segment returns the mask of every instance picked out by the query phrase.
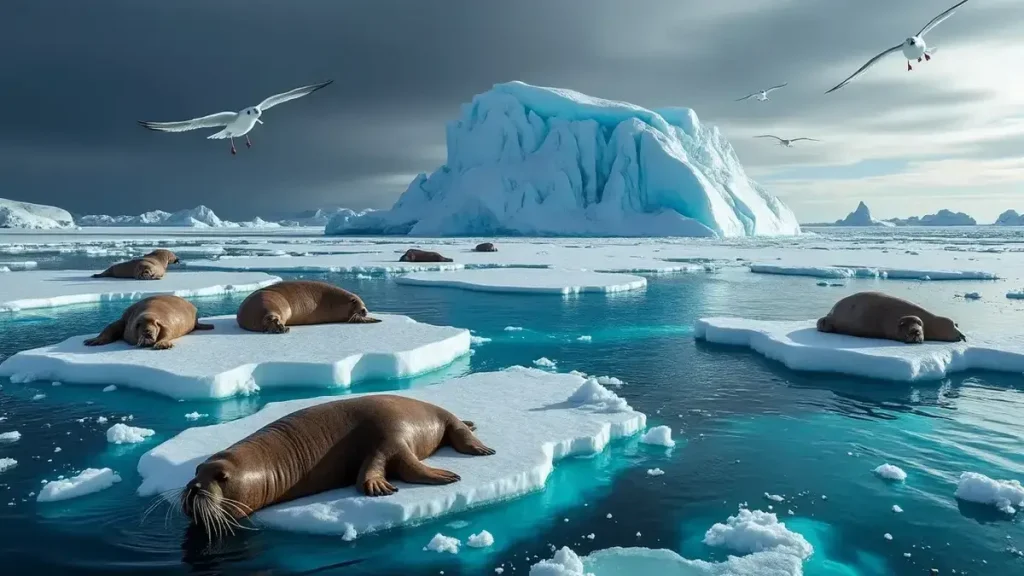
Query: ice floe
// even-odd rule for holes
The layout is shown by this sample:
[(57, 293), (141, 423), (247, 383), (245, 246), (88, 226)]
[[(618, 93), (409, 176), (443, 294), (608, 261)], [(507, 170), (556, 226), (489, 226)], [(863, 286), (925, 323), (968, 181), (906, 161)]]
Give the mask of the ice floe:
[(994, 506), (1001, 511), (1008, 514), (1015, 514), (1015, 507), (1024, 507), (1024, 487), (1018, 480), (996, 480), (982, 474), (973, 472), (963, 472), (960, 477), (955, 497), (965, 501)]
[(751, 273), (802, 276), (833, 279), (842, 278), (875, 278), (905, 280), (994, 280), (1000, 278), (996, 273), (976, 270), (909, 269), (860, 266), (812, 266), (769, 264), (750, 264)]
[(434, 272), (414, 273), (394, 278), (396, 283), (421, 286), (440, 286), (463, 289), (472, 291), (566, 295), (591, 292), (606, 293), (644, 289), (648, 281), (643, 277), (624, 274), (605, 273), (571, 270), (502, 268), (462, 270), (451, 272)]
[(813, 552), (813, 547), (803, 536), (787, 529), (784, 523), (779, 522), (775, 514), (758, 510), (751, 510), (743, 508), (734, 516), (730, 516), (725, 523), (717, 523), (706, 532), (703, 542), (710, 546), (724, 548), (732, 552), (747, 554), (771, 549), (782, 548), (801, 558), (808, 558)]
[(154, 435), (155, 431), (150, 429), (128, 426), (122, 423), (116, 423), (107, 430), (106, 435), (108, 443), (117, 444), (132, 444), (144, 442), (146, 438)]
[(903, 482), (906, 480), (907, 476), (906, 472), (897, 466), (886, 463), (886, 464), (881, 465), (874, 469), (875, 474), (884, 479), (899, 482)]
[(18, 462), (12, 458), (4, 457), (0, 459), (0, 473), (4, 472), (17, 466)]
[(223, 398), (273, 387), (347, 387), (359, 381), (409, 377), (440, 368), (470, 351), (470, 332), (464, 329), (420, 323), (406, 316), (386, 314), (373, 314), (383, 321), (375, 324), (330, 324), (294, 327), (286, 334), (267, 334), (247, 332), (238, 327), (234, 316), (220, 316), (202, 320), (214, 325), (214, 330), (195, 332), (176, 340), (172, 349), (157, 351), (132, 347), (123, 341), (100, 347), (87, 347), (82, 343), (86, 336), (76, 336), (54, 345), (20, 352), (0, 363), (0, 376), (9, 376), (18, 381), (59, 380), (68, 383), (102, 385), (114, 384), (141, 389), (178, 399)]
[(1024, 339), (1014, 336), (988, 339), (968, 332), (968, 342), (908, 344), (887, 340), (862, 338), (816, 331), (816, 320), (796, 321), (768, 321), (723, 317), (699, 319), (694, 328), (695, 338), (714, 343), (748, 347), (770, 359), (778, 361), (794, 370), (839, 373), (872, 378), (901, 381), (938, 380), (951, 373), (974, 369), (1024, 373)]
[(60, 479), (46, 483), (42, 488), (36, 498), (37, 502), (52, 502), (65, 500), (87, 495), (104, 490), (121, 481), (121, 477), (109, 468), (96, 469), (88, 468), (72, 478)]
[[(366, 498), (350, 487), (275, 506), (256, 513), (255, 520), (265, 526), (310, 533), (342, 534), (348, 524), (361, 534), (437, 517), (542, 489), (556, 462), (564, 457), (592, 455), (603, 450), (611, 440), (636, 434), (646, 425), (646, 415), (627, 408), (615, 413), (572, 401), (572, 396), (586, 381), (581, 376), (556, 374), (530, 368), (514, 367), (497, 372), (475, 373), (430, 387), (391, 392), (440, 405), (461, 418), (475, 421), (477, 436), (497, 453), (489, 457), (465, 457), (446, 447), (426, 461), (431, 466), (452, 470), (460, 475), (461, 481), (443, 486), (408, 485), (397, 481), (400, 491), (388, 497)], [(335, 396), (267, 404), (260, 412), (228, 423), (191, 428), (144, 454), (137, 468), (143, 479), (138, 494), (145, 496), (180, 487), (192, 477), (196, 465), (209, 456), (284, 415), (314, 404), (337, 400)]]
[(195, 273), (171, 270), (163, 279), (146, 281), (130, 279), (91, 278), (91, 274), (100, 270), (44, 270), (22, 272), (5, 276), (0, 285), (0, 312), (5, 312), (116, 300), (135, 300), (158, 294), (171, 294), (183, 297), (194, 297), (236, 292), (249, 292), (279, 282), (280, 278), (263, 273), (211, 272)]
[(645, 433), (641, 439), (641, 443), (670, 448), (675, 446), (675, 441), (672, 439), (671, 428), (663, 425), (652, 428)]

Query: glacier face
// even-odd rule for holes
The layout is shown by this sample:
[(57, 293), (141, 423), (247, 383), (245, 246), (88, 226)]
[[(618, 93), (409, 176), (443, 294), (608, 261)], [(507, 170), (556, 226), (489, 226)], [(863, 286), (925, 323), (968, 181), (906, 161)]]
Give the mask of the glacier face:
[(74, 228), (75, 224), (73, 216), (67, 211), (56, 207), (25, 202), (19, 202), (0, 198), (0, 228), (43, 229)]
[(693, 111), (682, 107), (652, 111), (631, 104), (598, 99), (573, 91), (512, 82), (499, 84), (462, 107), (462, 118), (447, 124), (447, 163), (430, 175), (419, 174), (391, 209), (359, 215), (338, 215), (327, 224), (325, 234), (405, 234), (423, 236), (476, 235), (641, 236), (712, 236), (787, 235), (801, 232), (795, 216), (789, 208), (746, 176), (731, 146), (716, 128), (702, 125)]

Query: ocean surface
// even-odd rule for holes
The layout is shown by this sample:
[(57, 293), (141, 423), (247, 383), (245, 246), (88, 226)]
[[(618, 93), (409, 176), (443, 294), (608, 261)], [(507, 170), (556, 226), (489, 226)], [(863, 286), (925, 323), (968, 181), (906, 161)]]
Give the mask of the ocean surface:
[[(360, 294), (372, 311), (403, 313), (423, 322), (468, 328), (492, 341), (444, 370), (413, 379), (356, 385), (354, 393), (424, 386), (464, 373), (496, 370), (546, 357), (557, 362), (558, 371), (610, 375), (627, 382), (618, 392), (653, 425), (670, 425), (678, 444), (668, 451), (623, 440), (596, 457), (561, 461), (542, 492), (413, 527), (362, 536), (355, 541), (266, 530), (245, 532), (212, 546), (177, 516), (142, 515), (151, 501), (137, 496), (136, 462), (145, 451), (190, 426), (237, 419), (274, 400), (325, 395), (322, 389), (293, 389), (216, 402), (179, 402), (123, 388), (107, 393), (96, 387), (0, 382), (0, 433), (18, 429), (21, 441), (0, 445), (0, 456), (18, 459), (19, 465), (0, 474), (0, 563), (9, 574), (220, 574), (273, 575), (468, 574), (528, 574), (531, 564), (551, 556), (551, 546), (570, 546), (580, 554), (617, 545), (672, 549), (688, 558), (724, 560), (726, 553), (700, 543), (706, 529), (736, 513), (739, 505), (776, 512), (787, 527), (806, 536), (816, 550), (804, 567), (808, 576), (877, 576), (893, 574), (1024, 574), (1024, 512), (1010, 517), (987, 507), (965, 505), (952, 497), (961, 471), (976, 471), (998, 479), (1024, 479), (1024, 376), (965, 372), (935, 383), (907, 384), (791, 371), (750, 351), (694, 342), (693, 323), (702, 316), (733, 315), (772, 319), (815, 319), (846, 293), (879, 288), (949, 312), (973, 330), (1020, 327), (1024, 302), (954, 300), (954, 293), (991, 290), (992, 283), (846, 280), (843, 287), (818, 287), (812, 278), (759, 275), (732, 268), (717, 274), (651, 275), (645, 292), (572, 297), (494, 294), (398, 285), (389, 280), (322, 274), (281, 276), (324, 279)], [(119, 316), (126, 303), (113, 302), (0, 315), (0, 358), (76, 335), (94, 333)], [(103, 465), (115, 469), (124, 481), (103, 492), (64, 502), (41, 504), (34, 499), (44, 480)], [(494, 535), (495, 546), (449, 555), (422, 550), (437, 531), (463, 539), (485, 528)], [(130, 416), (132, 425), (155, 429), (156, 436), (141, 444), (116, 446), (105, 442), (106, 427)], [(69, 254), (43, 258), (46, 268), (101, 268), (117, 258)], [(243, 296), (193, 299), (203, 315), (233, 313)], [(909, 475), (904, 485), (885, 482), (871, 472), (885, 462), (901, 466)], [(867, 233), (867, 242), (900, 242), (897, 231)], [(197, 423), (184, 417), (193, 410), (211, 415)], [(967, 238), (971, 246), (985, 245), (983, 233)], [(765, 493), (785, 495), (785, 502), (767, 501)], [(646, 471), (657, 466), (666, 474), (651, 478)], [(926, 233), (913, 231), (915, 242), (927, 242)]]

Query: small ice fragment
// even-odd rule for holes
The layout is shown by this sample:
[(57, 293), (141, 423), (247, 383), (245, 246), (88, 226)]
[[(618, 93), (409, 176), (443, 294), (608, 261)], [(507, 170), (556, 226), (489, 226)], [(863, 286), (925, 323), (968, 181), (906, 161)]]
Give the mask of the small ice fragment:
[(478, 346), (492, 341), (492, 339), (484, 337), (475, 336), (471, 336), (471, 345)]
[(545, 357), (541, 357), (541, 358), (534, 360), (533, 364), (539, 367), (546, 368), (555, 368), (556, 362), (549, 359)]
[(342, 536), (342, 540), (348, 542), (355, 540), (357, 537), (357, 531), (351, 523), (346, 523), (344, 532)]
[(51, 502), (64, 500), (86, 495), (103, 490), (122, 480), (120, 477), (109, 468), (95, 469), (90, 468), (84, 470), (76, 476), (69, 479), (59, 476), (58, 480), (46, 483), (36, 498), (38, 502)]
[(96, 422), (99, 424), (104, 424), (108, 422), (108, 418), (103, 416), (99, 416), (98, 418), (97, 416)]
[(765, 498), (775, 502), (782, 502), (785, 500), (782, 496), (778, 495), (768, 494), (770, 493), (765, 492), (764, 495)]
[(648, 430), (643, 436), (640, 441), (641, 443), (666, 447), (671, 447), (675, 446), (675, 442), (671, 437), (671, 429), (667, 426), (658, 426)]
[(114, 385), (108, 385), (102, 389), (102, 392), (109, 392), (116, 391), (117, 387)]
[(522, 331), (523, 329), (522, 327), (512, 326), (506, 326), (503, 331), (511, 332)]
[(16, 442), (20, 440), (21, 436), (20, 432), (16, 431), (11, 431), (9, 432), (0, 433), (0, 443), (11, 443)]
[(612, 519), (613, 517), (612, 513), (608, 513), (607, 515), (606, 513), (606, 518), (608, 519)]
[(892, 507), (892, 511), (895, 513), (902, 513), (903, 511), (903, 509), (898, 505), (893, 505)]
[(891, 534), (889, 533), (885, 533), (883, 537), (887, 540), (891, 541), (893, 538)]
[(16, 459), (10, 458), (5, 457), (0, 459), (0, 473), (15, 467), (18, 463)]
[(486, 530), (482, 530), (481, 533), (470, 535), (467, 541), (467, 545), (474, 548), (482, 548), (492, 546), (494, 543), (494, 539), (492, 534)]
[(62, 383), (58, 381), (55, 381), (51, 383), (52, 388), (53, 387), (58, 387), (62, 385)]
[(592, 336), (588, 335), (581, 335), (583, 336), (579, 336), (576, 340), (582, 342), (591, 342), (592, 340)]
[(875, 474), (884, 479), (899, 482), (904, 482), (907, 477), (907, 473), (897, 466), (886, 463), (874, 469)]
[(32, 399), (34, 401), (40, 400), (46, 397), (46, 395), (41, 393), (33, 396)]
[(58, 453), (62, 451), (63, 450), (59, 447), (55, 447), (54, 449), (54, 453)]
[(121, 423), (116, 423), (106, 431), (106, 436), (108, 443), (119, 444), (130, 444), (143, 442), (146, 438), (155, 434), (154, 430), (136, 427), (132, 427)]
[(595, 534), (593, 533), (591, 533), (586, 536), (586, 537), (591, 540), (594, 540), (595, 538)]
[(437, 532), (424, 549), (434, 551), (440, 553), (445, 553), (458, 554), (461, 541), (456, 538), (448, 537)]
[(652, 476), (658, 476), (663, 475), (666, 473), (664, 471), (659, 468), (655, 468), (651, 469), (647, 469), (647, 475)]
[(209, 415), (204, 413), (199, 413), (196, 411), (190, 412), (192, 413), (185, 414), (185, 418), (189, 420), (194, 421), (207, 416)]

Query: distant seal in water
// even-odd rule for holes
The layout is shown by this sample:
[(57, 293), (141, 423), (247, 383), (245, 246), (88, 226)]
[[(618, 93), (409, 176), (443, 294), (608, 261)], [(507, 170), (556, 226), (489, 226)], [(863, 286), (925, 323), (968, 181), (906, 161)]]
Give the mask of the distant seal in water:
[(119, 319), (105, 327), (98, 336), (84, 341), (85, 346), (101, 346), (120, 340), (139, 347), (151, 347), (156, 350), (173, 348), (173, 340), (188, 334), (195, 330), (214, 330), (214, 325), (200, 323), (197, 318), (197, 308), (190, 302), (180, 297), (171, 295), (157, 295), (140, 300), (127, 308)]
[(416, 249), (408, 249), (399, 260), (401, 262), (452, 262), (452, 258), (447, 258), (436, 252)]
[(164, 276), (169, 265), (180, 262), (178, 257), (171, 251), (163, 249), (157, 249), (140, 258), (114, 264), (102, 272), (91, 276), (95, 278), (109, 277), (145, 280), (158, 280)]
[(380, 319), (370, 317), (365, 305), (359, 296), (326, 282), (312, 281), (284, 281), (258, 290), (249, 295), (240, 305), (236, 315), (237, 324), (247, 331), (273, 333), (287, 333), (290, 326), (336, 323), (379, 323)]
[(888, 339), (908, 343), (921, 343), (925, 341), (957, 342), (966, 340), (966, 336), (958, 329), (958, 325), (951, 319), (933, 314), (921, 307), (906, 300), (879, 292), (867, 291), (847, 296), (836, 303), (828, 314), (817, 321), (817, 330), (821, 332), (834, 333), (867, 338)]
[(442, 485), (460, 481), (455, 472), (426, 466), (422, 461), (444, 446), (450, 446), (459, 453), (478, 456), (495, 454), (474, 435), (475, 425), (435, 405), (398, 395), (376, 394), (356, 398), (336, 400), (301, 409), (270, 423), (224, 450), (214, 454), (197, 466), (195, 476), (183, 487), (179, 502), (183, 513), (209, 533), (220, 535), (238, 525), (238, 520), (266, 507), (331, 490), (354, 485), (364, 496), (389, 496), (399, 490), (388, 479), (395, 479), (414, 484)]
[(477, 245), (474, 249), (475, 252), (496, 252), (497, 250), (492, 243), (488, 242), (482, 243)]

